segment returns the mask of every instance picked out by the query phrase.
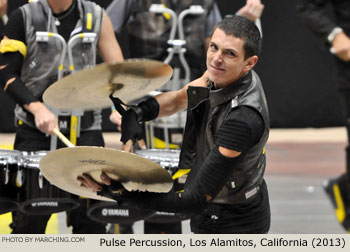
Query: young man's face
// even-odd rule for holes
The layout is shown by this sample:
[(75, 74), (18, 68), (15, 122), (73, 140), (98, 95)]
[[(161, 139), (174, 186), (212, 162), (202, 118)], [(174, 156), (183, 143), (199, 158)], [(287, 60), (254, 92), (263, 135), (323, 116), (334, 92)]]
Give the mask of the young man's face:
[(228, 85), (237, 80), (247, 72), (253, 68), (257, 61), (257, 56), (252, 56), (245, 60), (245, 51), (243, 47), (244, 43), (243, 39), (232, 36), (228, 36), (221, 30), (218, 27), (214, 32), (211, 39), (207, 53), (207, 67), (209, 75), (209, 79), (214, 82), (214, 83), (217, 88), (222, 88)]

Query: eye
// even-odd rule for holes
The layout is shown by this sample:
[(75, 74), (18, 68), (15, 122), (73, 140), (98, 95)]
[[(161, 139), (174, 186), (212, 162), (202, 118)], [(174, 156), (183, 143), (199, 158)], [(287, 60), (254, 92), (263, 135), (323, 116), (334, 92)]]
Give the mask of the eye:
[(215, 50), (216, 51), (217, 50), (217, 46), (214, 44), (210, 44), (210, 48), (211, 50)]
[(237, 55), (232, 51), (228, 51), (227, 53), (230, 57), (234, 57)]

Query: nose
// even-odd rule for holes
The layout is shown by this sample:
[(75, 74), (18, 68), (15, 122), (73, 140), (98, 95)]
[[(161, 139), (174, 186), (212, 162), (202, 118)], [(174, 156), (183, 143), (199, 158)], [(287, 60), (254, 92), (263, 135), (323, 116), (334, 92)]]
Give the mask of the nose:
[(214, 62), (217, 63), (221, 63), (222, 61), (222, 53), (219, 51), (217, 51), (214, 56), (213, 59)]

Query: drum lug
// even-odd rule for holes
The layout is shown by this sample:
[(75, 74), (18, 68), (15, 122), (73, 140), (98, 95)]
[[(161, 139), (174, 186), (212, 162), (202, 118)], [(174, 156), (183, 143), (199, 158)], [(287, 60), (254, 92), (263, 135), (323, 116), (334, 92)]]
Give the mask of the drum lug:
[(5, 185), (9, 183), (9, 174), (10, 172), (8, 166), (5, 168), (5, 178), (4, 183)]
[(39, 188), (42, 189), (43, 189), (43, 176), (41, 172), (39, 172), (38, 180)]
[(23, 184), (23, 173), (22, 169), (19, 169), (17, 173), (16, 180), (17, 184), (20, 186), (24, 185)]

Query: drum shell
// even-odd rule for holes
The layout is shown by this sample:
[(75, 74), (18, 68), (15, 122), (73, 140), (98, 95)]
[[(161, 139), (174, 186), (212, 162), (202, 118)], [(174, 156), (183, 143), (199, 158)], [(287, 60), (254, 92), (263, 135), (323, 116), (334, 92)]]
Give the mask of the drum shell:
[(42, 176), (39, 167), (39, 163), (42, 157), (46, 155), (46, 152), (42, 151), (40, 152), (31, 153), (28, 155), (23, 157), (19, 169), (23, 178), (20, 193), (20, 209), (23, 213), (31, 215), (43, 215), (55, 213), (77, 208), (79, 204), (78, 200), (71, 194), (53, 185)]
[(17, 210), (19, 206), (19, 199), (18, 201), (19, 194), (18, 196), (19, 189), (16, 184), (16, 179), (17, 175), (18, 167), (17, 163), (20, 156), (21, 156), (21, 152), (14, 150), (6, 150), (0, 149), (0, 215), (8, 212)]
[(87, 214), (89, 218), (95, 221), (102, 223), (128, 224), (141, 220), (147, 219), (155, 214), (155, 211), (151, 210), (143, 209), (136, 208), (125, 205), (120, 205), (116, 202), (99, 201), (88, 206)]

